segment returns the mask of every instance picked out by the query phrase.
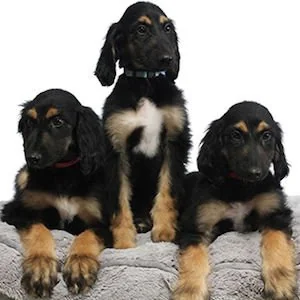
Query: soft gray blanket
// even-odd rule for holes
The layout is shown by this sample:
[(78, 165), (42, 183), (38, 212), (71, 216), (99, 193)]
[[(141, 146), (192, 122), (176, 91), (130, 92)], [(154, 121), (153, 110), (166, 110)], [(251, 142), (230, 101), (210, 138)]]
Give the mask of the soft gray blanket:
[[(135, 299), (142, 300), (169, 299), (171, 290), (175, 283), (177, 276), (177, 264), (176, 260), (177, 248), (173, 243), (152, 243), (148, 234), (141, 234), (138, 238), (138, 247), (134, 249), (122, 250), (106, 249), (100, 257), (101, 265), (97, 281), (93, 289), (85, 295), (75, 296), (69, 294), (61, 277), (60, 281), (54, 290), (52, 299), (62, 300), (73, 299), (130, 300)], [(211, 259), (213, 267), (213, 271), (210, 277), (212, 295), (210, 300), (262, 300), (263, 283), (260, 276), (261, 262), (259, 249), (260, 237), (259, 233), (241, 234), (230, 232), (219, 237), (210, 247)], [(20, 287), (21, 269), (20, 265), (22, 256), (18, 235), (13, 227), (0, 222), (0, 300), (7, 298), (3, 296), (18, 300), (29, 298)], [(299, 274), (300, 264), (300, 197), (290, 197), (291, 207), (295, 210), (294, 229), (294, 236), (297, 248), (297, 268)], [(73, 236), (65, 232), (56, 230), (52, 232), (57, 243), (57, 251), (60, 262), (64, 261)], [(298, 277), (298, 287), (300, 282)]]

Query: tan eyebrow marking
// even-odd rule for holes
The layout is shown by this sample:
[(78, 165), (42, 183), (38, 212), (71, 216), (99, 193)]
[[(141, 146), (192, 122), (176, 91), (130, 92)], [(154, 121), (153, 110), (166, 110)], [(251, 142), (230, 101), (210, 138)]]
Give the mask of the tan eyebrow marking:
[(162, 24), (170, 20), (166, 17), (167, 16), (161, 15), (159, 18), (159, 22)]
[(265, 122), (266, 121), (261, 121), (258, 125), (256, 129), (257, 132), (260, 132), (270, 128), (270, 125)]
[(140, 22), (147, 23), (145, 24), (151, 25), (152, 23), (151, 19), (148, 17), (144, 15), (142, 16), (137, 20)]
[(27, 110), (26, 114), (30, 117), (34, 119), (37, 119), (37, 112), (35, 108), (30, 108), (32, 109)]
[(247, 133), (249, 131), (247, 126), (245, 122), (243, 121), (241, 121), (237, 123), (233, 126), (238, 129), (239, 129), (244, 132)]
[(48, 119), (59, 114), (58, 109), (53, 107), (49, 108), (49, 109), (46, 114), (46, 118)]

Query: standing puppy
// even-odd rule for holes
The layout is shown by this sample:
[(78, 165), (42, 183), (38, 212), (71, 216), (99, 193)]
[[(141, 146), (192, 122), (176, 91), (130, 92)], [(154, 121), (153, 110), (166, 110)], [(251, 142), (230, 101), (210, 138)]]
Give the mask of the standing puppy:
[(5, 205), (2, 214), (2, 220), (17, 227), (24, 250), (22, 285), (29, 294), (38, 297), (50, 296), (57, 282), (58, 262), (55, 250), (55, 242), (50, 231), (52, 229), (60, 229), (77, 235), (72, 244), (63, 269), (63, 276), (69, 290), (73, 293), (83, 292), (90, 288), (96, 279), (99, 267), (98, 256), (105, 247), (112, 244), (112, 238), (109, 228), (106, 205), (104, 198), (104, 174), (103, 170), (104, 150), (104, 144), (102, 126), (98, 117), (90, 108), (82, 106), (74, 96), (66, 91), (56, 89), (46, 91), (40, 94), (33, 100), (25, 103), (19, 124), (19, 130), (23, 135), (26, 164), (19, 172), (16, 177), (16, 189), (13, 201)]
[(190, 137), (185, 102), (180, 91), (174, 83), (179, 71), (179, 54), (177, 42), (177, 37), (173, 23), (158, 6), (147, 2), (138, 2), (127, 9), (119, 22), (112, 24), (108, 32), (97, 66), (95, 74), (103, 85), (112, 85), (116, 74), (115, 65), (118, 60), (120, 67), (124, 68), (124, 72), (119, 78), (112, 92), (105, 102), (103, 114), (105, 133), (108, 145), (106, 165), (107, 166), (109, 201), (118, 205), (118, 209), (112, 215), (112, 230), (115, 248), (126, 248), (135, 246), (136, 224), (138, 231), (144, 232), (150, 230), (153, 221), (152, 236), (153, 241), (171, 241), (175, 238), (177, 218), (177, 204), (183, 193), (183, 178), (190, 142)]
[[(262, 235), (261, 247), (262, 265), (262, 275), (265, 286), (265, 294), (268, 299), (277, 300), (291, 300), (295, 298), (296, 280), (296, 272), (294, 247), (291, 237), (292, 231), (291, 227), (292, 213), (286, 202), (286, 198), (281, 188), (280, 181), (287, 176), (289, 169), (287, 164), (281, 139), (281, 129), (266, 108), (254, 102), (242, 102), (233, 106), (219, 119), (212, 123), (202, 142), (198, 158), (198, 168), (201, 173), (191, 173), (186, 177), (187, 202), (186, 207), (181, 219), (179, 270), (179, 280), (174, 293), (174, 300), (180, 300), (192, 299), (203, 300), (208, 299), (209, 293), (207, 280), (210, 270), (208, 247), (209, 243), (222, 233), (233, 230), (241, 232), (260, 230)], [(274, 174), (268, 171), (273, 163)]]

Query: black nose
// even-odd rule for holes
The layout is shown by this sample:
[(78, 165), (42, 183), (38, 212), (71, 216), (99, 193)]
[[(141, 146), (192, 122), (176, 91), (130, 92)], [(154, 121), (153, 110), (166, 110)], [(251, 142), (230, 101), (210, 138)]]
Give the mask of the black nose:
[(260, 178), (262, 174), (262, 170), (260, 168), (256, 167), (251, 167), (253, 168), (250, 168), (248, 172), (250, 177), (254, 179), (258, 179)]
[(171, 62), (173, 59), (173, 57), (169, 55), (164, 55), (160, 57), (160, 63), (165, 66), (169, 66)]
[(40, 153), (35, 152), (31, 154), (27, 157), (27, 159), (29, 163), (29, 164), (33, 165), (37, 165), (40, 161), (42, 157)]

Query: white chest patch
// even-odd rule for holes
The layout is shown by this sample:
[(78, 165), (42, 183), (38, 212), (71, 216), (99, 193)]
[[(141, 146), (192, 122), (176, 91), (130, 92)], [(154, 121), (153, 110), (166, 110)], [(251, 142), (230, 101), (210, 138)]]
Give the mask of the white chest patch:
[(230, 208), (226, 211), (225, 218), (231, 219), (233, 223), (234, 229), (240, 232), (242, 232), (244, 228), (244, 220), (246, 216), (250, 213), (253, 208), (253, 206), (251, 202), (244, 203), (238, 202), (230, 204)]
[(143, 126), (141, 138), (138, 145), (134, 147), (133, 151), (136, 153), (142, 153), (150, 158), (156, 155), (160, 141), (160, 136), (162, 128), (163, 122), (163, 115), (161, 111), (156, 106), (156, 105), (146, 98), (141, 98), (139, 102), (136, 114), (137, 122), (137, 127)]
[(79, 208), (79, 204), (69, 198), (63, 197), (61, 197), (56, 199), (54, 206), (58, 211), (62, 220), (71, 222), (76, 215), (78, 214)]

